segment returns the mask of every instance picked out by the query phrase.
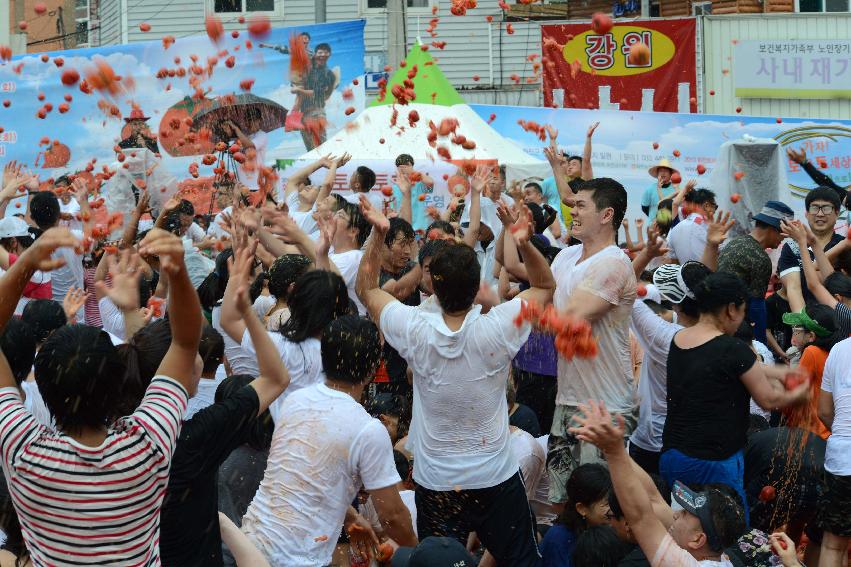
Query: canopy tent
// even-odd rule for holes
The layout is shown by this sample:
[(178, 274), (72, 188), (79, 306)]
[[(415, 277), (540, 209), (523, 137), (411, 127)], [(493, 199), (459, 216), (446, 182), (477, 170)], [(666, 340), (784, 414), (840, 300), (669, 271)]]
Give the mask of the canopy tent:
[[(301, 156), (298, 160), (314, 160), (326, 154), (339, 155), (348, 151), (354, 160), (386, 160), (392, 164), (398, 155), (404, 153), (411, 155), (418, 165), (424, 161), (440, 161), (436, 151), (427, 141), (429, 120), (438, 125), (445, 117), (458, 119), (457, 133), (475, 142), (475, 148), (469, 150), (450, 142), (449, 137), (438, 138), (438, 145), (448, 148), (452, 160), (495, 160), (506, 166), (508, 180), (529, 175), (546, 175), (549, 169), (548, 164), (527, 154), (516, 144), (502, 136), (472, 110), (445, 77), (429, 53), (415, 44), (408, 54), (405, 66), (398, 69), (387, 84), (387, 96), (382, 101), (376, 100), (350, 124), (329, 138), (324, 144)], [(404, 105), (396, 103), (391, 93), (393, 86), (404, 82), (415, 65), (418, 73), (410, 80), (414, 83), (415, 101)], [(420, 119), (412, 124), (409, 119), (414, 110)], [(394, 112), (396, 125), (392, 127)]]

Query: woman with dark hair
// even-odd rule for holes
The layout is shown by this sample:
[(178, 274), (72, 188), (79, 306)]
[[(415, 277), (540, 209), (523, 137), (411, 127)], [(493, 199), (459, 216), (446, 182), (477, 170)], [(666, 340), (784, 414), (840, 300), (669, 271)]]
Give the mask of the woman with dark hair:
[(181, 567), (222, 565), (222, 547), (218, 511), (218, 489), (217, 474), (221, 465), (236, 448), (242, 446), (258, 433), (258, 419), (289, 385), (289, 376), (270, 337), (252, 308), (248, 291), (254, 251), (245, 249), (238, 251), (228, 284), (237, 287), (232, 298), (255, 348), (260, 371), (258, 377), (240, 388), (228, 387), (217, 389), (215, 403), (200, 410), (183, 424), (171, 464), (168, 487), (161, 512), (160, 549), (163, 565)]
[[(202, 317), (198, 300), (183, 263), (183, 246), (179, 239), (156, 229), (141, 244), (142, 251), (159, 256), (170, 277), (170, 316), (173, 340), (139, 406), (131, 416), (119, 417), (116, 403), (126, 368), (106, 332), (82, 325), (65, 325), (48, 337), (35, 360), (35, 377), (46, 405), (55, 419), (57, 432), (37, 423), (23, 405), (5, 357), (0, 358), (0, 455), (26, 545), (35, 565), (78, 563), (81, 557), (104, 564), (159, 563), (159, 513), (168, 480), (168, 470), (188, 398), (198, 382), (193, 369), (198, 347)], [(49, 229), (25, 252), (0, 281), (0, 296), (12, 300), (0, 302), (0, 327), (8, 321), (25, 284), (35, 270), (50, 270), (64, 262), (51, 256), (61, 247), (83, 248), (81, 243), (67, 229)], [(138, 261), (127, 269), (139, 277)]]
[(798, 367), (810, 378), (811, 396), (808, 403), (784, 409), (783, 414), (786, 425), (809, 431), (826, 440), (831, 432), (818, 417), (819, 396), (825, 364), (831, 348), (843, 338), (839, 332), (834, 309), (822, 304), (809, 304), (800, 313), (787, 313), (783, 315), (782, 321), (793, 328), (792, 342), (802, 353)]
[[(320, 338), (327, 323), (349, 312), (349, 297), (345, 282), (338, 274), (322, 270), (310, 270), (296, 280), (288, 297), (290, 317), (277, 332), (268, 332), (290, 374), (291, 383), (284, 395), (270, 408), (273, 418), (278, 422), (278, 409), (284, 398), (298, 389), (324, 381), (320, 353)], [(245, 354), (256, 357), (256, 349), (252, 338), (247, 332), (244, 320), (240, 317), (235, 304), (236, 285), (231, 278), (226, 290), (222, 307), (222, 327), (232, 340), (240, 342)]]
[(782, 381), (786, 371), (756, 363), (756, 356), (749, 345), (733, 336), (744, 319), (747, 307), (748, 289), (740, 277), (722, 272), (709, 275), (693, 290), (700, 315), (696, 325), (677, 332), (671, 343), (667, 363), (667, 416), (664, 427), (660, 472), (670, 486), (677, 480), (687, 483), (723, 483), (735, 489), (746, 502), (743, 484), (743, 452), (747, 439), (751, 396), (760, 407), (769, 409), (785, 407), (806, 401), (810, 384), (805, 383), (787, 391)]
[(564, 505), (564, 509), (557, 521), (547, 532), (540, 545), (540, 551), (543, 559), (541, 567), (572, 567), (574, 550), (579, 537), (589, 528), (609, 524), (609, 514), (608, 495), (611, 488), (611, 478), (606, 465), (596, 463), (579, 465), (571, 474), (566, 485), (567, 501)]
[(268, 291), (275, 300), (275, 303), (264, 316), (266, 326), (269, 331), (279, 331), (281, 326), (290, 318), (290, 310), (288, 304), (288, 298), (296, 280), (310, 268), (311, 262), (309, 258), (300, 254), (286, 254), (277, 258), (268, 271)]

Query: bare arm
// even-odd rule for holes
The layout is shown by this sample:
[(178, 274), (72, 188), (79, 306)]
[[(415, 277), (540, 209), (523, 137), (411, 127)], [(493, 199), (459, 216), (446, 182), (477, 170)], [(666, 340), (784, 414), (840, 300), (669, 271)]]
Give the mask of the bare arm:
[(221, 538), (224, 543), (230, 551), (234, 558), (238, 567), (269, 567), (269, 564), (265, 557), (229, 518), (221, 512), (218, 513), (220, 526)]
[(410, 513), (402, 501), (397, 488), (394, 484), (393, 486), (381, 489), (369, 491), (380, 520), (384, 533), (391, 538), (401, 546), (416, 546), (418, 542), (413, 530)]
[(782, 232), (796, 241), (801, 251), (801, 264), (808, 288), (818, 302), (831, 308), (835, 308), (837, 301), (824, 286), (822, 281), (835, 270), (826, 258), (824, 251), (817, 245), (813, 245), (813, 250), (819, 265), (819, 272), (816, 271), (816, 267), (811, 258), (806, 252), (810, 243), (815, 244), (815, 237), (798, 221), (793, 221), (789, 223), (781, 223)]
[(827, 428), (832, 430), (832, 427), (835, 416), (835, 407), (832, 393), (821, 390), (819, 395), (818, 406), (818, 417)]
[(748, 371), (741, 375), (741, 379), (756, 403), (762, 408), (768, 410), (777, 409), (802, 403), (809, 397), (809, 379), (791, 390), (786, 390), (782, 380), (788, 371), (787, 367), (776, 367), (755, 363)]
[(362, 212), (372, 225), (372, 230), (367, 242), (363, 257), (359, 266), (356, 283), (356, 291), (359, 298), (367, 309), (373, 321), (380, 322), (380, 315), (385, 306), (397, 300), (390, 294), (380, 288), (379, 283), (381, 256), (381, 248), (384, 244), (384, 239), (389, 229), (389, 222), (385, 216), (371, 205), (364, 194), (360, 198)]
[(400, 204), (399, 217), (405, 220), (409, 223), (412, 223), (412, 185), (407, 173), (401, 168), (397, 168), (397, 184), (402, 194), (402, 201)]
[(735, 221), (730, 219), (730, 212), (724, 212), (718, 211), (714, 218), (707, 219), (707, 234), (706, 243), (702, 259), (702, 263), (713, 271), (717, 269), (718, 260), (720, 245), (726, 240), (727, 236)]
[(547, 304), (551, 302), (555, 286), (555, 281), (547, 261), (544, 256), (528, 241), (532, 234), (531, 219), (531, 213), (525, 205), (521, 210), (517, 221), (511, 230), (511, 234), (517, 247), (523, 258), (528, 281), (530, 288), (520, 293), (519, 297), (529, 300), (534, 300), (541, 304)]
[(485, 166), (479, 166), (471, 179), (470, 206), (470, 215), (469, 226), (464, 235), (464, 243), (473, 248), (478, 240), (481, 229), (481, 192), (485, 188), (492, 177), (492, 174), (489, 167)]
[(317, 196), (316, 202), (320, 202), (329, 196), (333, 187), (336, 177), (336, 171), (347, 163), (351, 159), (351, 155), (345, 152), (341, 157), (331, 161), (328, 166), (328, 171)]
[(164, 231), (152, 229), (140, 245), (140, 253), (159, 256), (162, 269), (170, 274), (170, 295), (168, 301), (169, 320), (172, 336), (171, 344), (156, 373), (171, 377), (178, 381), (190, 392), (195, 391), (198, 378), (194, 378), (195, 370), (195, 362), (201, 335), (203, 316), (197, 292), (191, 282), (183, 260), (184, 256), (184, 248), (180, 238)]
[(405, 299), (411, 295), (418, 287), (422, 279), (422, 268), (416, 263), (412, 269), (398, 279), (392, 279), (384, 283), (381, 289), (392, 295), (400, 301)]
[(561, 161), (563, 158), (559, 156), (557, 148), (552, 147), (544, 148), (544, 152), (549, 162), (553, 172), (554, 178), (562, 203), (568, 206), (572, 206), (576, 203), (574, 199), (575, 195), (564, 176), (561, 170)]
[(141, 216), (149, 210), (149, 205), (150, 197), (148, 191), (143, 191), (136, 206), (130, 216), (125, 226), (120, 244), (120, 249), (128, 248), (132, 246), (138, 231), (138, 226)]
[(592, 137), (596, 129), (599, 125), (599, 122), (596, 122), (590, 126), (587, 132), (583, 152), (583, 158), (581, 172), (581, 178), (584, 180), (588, 180), (593, 179), (592, 156)]

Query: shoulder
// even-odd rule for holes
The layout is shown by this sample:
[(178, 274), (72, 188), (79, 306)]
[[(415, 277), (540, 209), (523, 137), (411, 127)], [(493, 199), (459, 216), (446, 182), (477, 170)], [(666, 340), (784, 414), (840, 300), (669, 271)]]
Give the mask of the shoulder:
[(563, 248), (552, 261), (551, 268), (554, 272), (557, 268), (569, 267), (568, 266), (575, 264), (576, 259), (581, 255), (582, 245), (575, 245)]

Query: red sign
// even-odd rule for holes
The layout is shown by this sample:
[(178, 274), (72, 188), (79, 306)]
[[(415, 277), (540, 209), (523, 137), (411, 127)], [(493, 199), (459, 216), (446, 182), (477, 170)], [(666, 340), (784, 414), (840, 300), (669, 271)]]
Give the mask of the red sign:
[[(563, 106), (577, 108), (619, 108), (606, 105), (615, 104), (623, 110), (650, 110), (674, 112), (685, 110), (696, 113), (696, 104), (692, 103), (696, 96), (696, 50), (695, 45), (696, 23), (694, 17), (672, 20), (645, 20), (616, 23), (608, 33), (596, 34), (589, 24), (541, 25), (543, 52), (546, 62), (544, 66), (544, 104), (549, 107), (559, 103), (557, 92), (555, 99), (553, 90), (563, 89)], [(643, 43), (649, 49), (649, 57), (629, 57), (630, 50), (635, 43)], [(652, 93), (642, 93), (643, 89), (652, 89)]]

